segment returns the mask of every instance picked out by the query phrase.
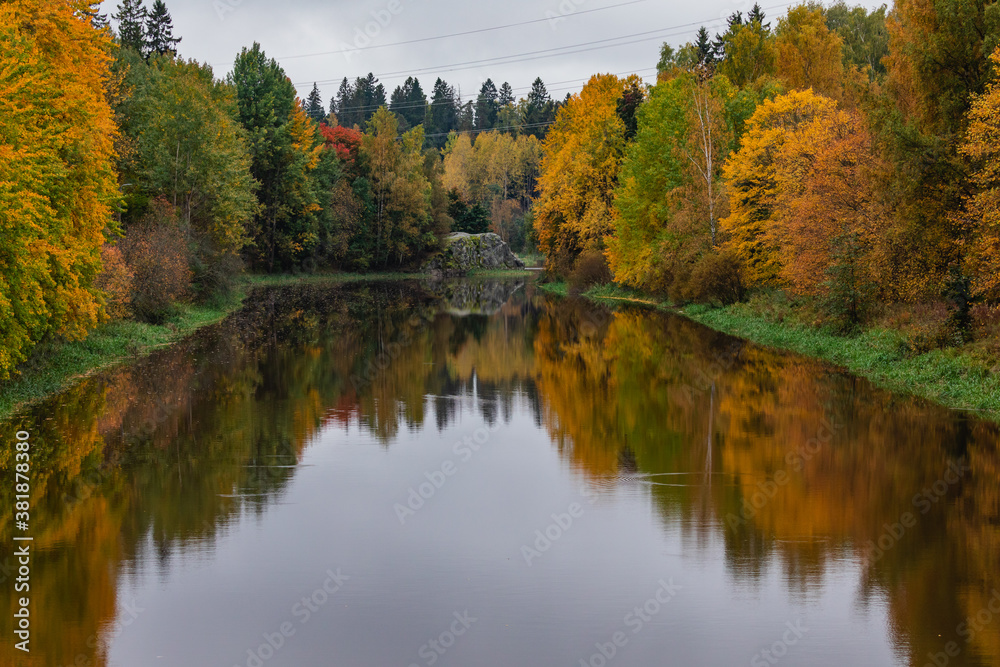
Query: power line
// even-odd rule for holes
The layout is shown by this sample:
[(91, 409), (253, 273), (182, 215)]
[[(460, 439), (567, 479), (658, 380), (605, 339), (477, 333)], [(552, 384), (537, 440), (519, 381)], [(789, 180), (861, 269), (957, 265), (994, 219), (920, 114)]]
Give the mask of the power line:
[[(496, 26), (459, 32), (443, 35), (408, 40), (391, 43), (349, 49), (353, 52), (380, 49), (451, 38), (495, 31), (556, 20), (549, 17)], [(565, 18), (614, 9), (646, 2), (650, 0), (630, 0), (630, 1), (608, 6), (574, 12), (557, 18)], [(280, 60), (286, 60), (321, 56), (342, 53), (344, 49), (339, 50), (292, 55), (276, 58)]]
[[(378, 78), (395, 78), (438, 72), (444, 72), (475, 68), (485, 64), (503, 65), (532, 60), (542, 57), (551, 57), (567, 55), (621, 46), (626, 46), (640, 42), (661, 39), (672, 35), (666, 34), (686, 26), (675, 26), (660, 29), (558, 47), (471, 61), (467, 61), (438, 66), (374, 74)], [(292, 84), (297, 86), (312, 83), (320, 84), (337, 83), (337, 78), (312, 82), (302, 81)], [(605, 44), (609, 42), (616, 42), (627, 39), (632, 41), (614, 44)], [(567, 49), (577, 49), (563, 53), (552, 53)], [(654, 33), (654, 37), (643, 37)], [(589, 46), (594, 44), (604, 44), (601, 46)], [(644, 39), (634, 39), (642, 36)]]
[[(613, 42), (658, 33), (668, 33), (649, 38), (635, 40), (631, 43), (643, 42), (673, 36), (674, 31), (707, 24), (715, 23), (724, 20), (717, 18), (672, 26), (655, 30), (559, 47), (471, 61), (415, 69), (381, 73), (376, 76), (380, 78), (394, 79), (423, 74), (451, 72), (475, 68), (485, 64), (505, 65), (514, 64), (539, 57), (556, 57), (627, 45), (625, 44), (605, 44), (607, 42)], [(292, 85), (324, 84), (337, 83), (339, 79), (322, 80), (297, 82)], [(795, 2), (787, 2), (762, 8), (767, 11), (789, 6)], [(593, 44), (602, 44), (606, 45), (594, 47)], [(558, 51), (566, 51), (563, 53), (552, 53)], [(566, 49), (577, 49), (572, 51)]]

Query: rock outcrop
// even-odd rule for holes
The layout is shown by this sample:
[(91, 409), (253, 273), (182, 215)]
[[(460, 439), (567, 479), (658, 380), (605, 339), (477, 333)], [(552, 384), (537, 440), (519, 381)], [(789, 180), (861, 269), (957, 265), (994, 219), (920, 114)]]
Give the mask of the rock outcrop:
[(463, 275), (472, 270), (522, 269), (526, 266), (510, 249), (508, 245), (498, 235), (491, 233), (472, 235), (465, 233), (455, 233), (446, 237), (444, 249), (428, 261), (424, 266), (424, 271), (445, 276)]

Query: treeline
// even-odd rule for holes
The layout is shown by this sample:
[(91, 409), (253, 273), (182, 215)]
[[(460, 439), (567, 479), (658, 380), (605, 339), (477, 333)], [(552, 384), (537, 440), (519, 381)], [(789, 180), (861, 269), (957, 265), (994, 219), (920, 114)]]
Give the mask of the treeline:
[(670, 296), (677, 301), (738, 301), (751, 289), (777, 289), (812, 306), (821, 318), (847, 330), (866, 322), (885, 304), (939, 304), (948, 316), (932, 337), (939, 343), (968, 339), (973, 310), (994, 306), (1000, 298), (1000, 91), (995, 79), (1000, 63), (1000, 12), (996, 3), (940, 0), (897, 0), (892, 11), (808, 4), (792, 8), (772, 26), (757, 5), (748, 15), (733, 14), (724, 33), (712, 37), (704, 27), (680, 50), (663, 45), (656, 85), (644, 88), (637, 79), (598, 75), (561, 109), (544, 142), (539, 195), (534, 212), (537, 234), (551, 270), (584, 283), (608, 281)]
[(141, 0), (122, 0), (109, 21), (90, 0), (14, 0), (0, 4), (0, 280), (0, 380), (8, 377), (42, 340), (81, 339), (101, 321), (111, 318), (163, 322), (186, 300), (211, 301), (231, 291), (240, 272), (407, 269), (418, 266), (449, 231), (496, 231), (521, 247), (532, 227), (528, 213), (540, 159), (539, 139), (558, 108), (539, 79), (526, 99), (515, 102), (511, 86), (487, 84), (476, 103), (461, 103), (454, 89), (439, 79), (429, 101), (415, 78), (398, 87), (387, 104), (383, 87), (371, 76), (343, 86), (327, 114), (317, 89), (303, 102), (283, 69), (256, 44), (242, 51), (223, 80), (208, 65), (179, 58), (171, 17), (162, 0), (147, 8)]
[(505, 81), (498, 89), (492, 79), (487, 79), (474, 100), (463, 101), (455, 88), (440, 78), (436, 79), (429, 99), (417, 78), (409, 76), (402, 85), (397, 86), (387, 100), (385, 87), (370, 73), (365, 77), (359, 77), (352, 83), (345, 77), (329, 105), (329, 115), (325, 111), (321, 94), (316, 83), (303, 105), (314, 121), (351, 128), (363, 127), (379, 108), (385, 106), (396, 115), (403, 131), (423, 124), (428, 145), (439, 149), (444, 147), (451, 132), (474, 134), (496, 130), (514, 136), (525, 135), (543, 139), (547, 128), (553, 121), (561, 103), (552, 99), (541, 78), (536, 78), (526, 97), (517, 100), (510, 84)]

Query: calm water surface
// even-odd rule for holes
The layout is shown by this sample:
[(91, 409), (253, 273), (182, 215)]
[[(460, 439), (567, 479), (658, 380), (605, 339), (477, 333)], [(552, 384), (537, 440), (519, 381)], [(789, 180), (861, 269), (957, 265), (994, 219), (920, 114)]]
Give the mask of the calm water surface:
[[(0, 596), (4, 617), (0, 665), (167, 667), (749, 665), (1000, 665), (1000, 463), (996, 426), (910, 398), (895, 396), (819, 363), (762, 349), (662, 313), (543, 296), (530, 281), (422, 283), (377, 282), (261, 291), (244, 311), (173, 348), (92, 379), (0, 426), (5, 441), (24, 428), (33, 441), (31, 654), (14, 650), (13, 519), (5, 509), (0, 522)], [(13, 477), (11, 453), (0, 454), (5, 480)], [(2, 485), (0, 503), (12, 507), (13, 484)]]

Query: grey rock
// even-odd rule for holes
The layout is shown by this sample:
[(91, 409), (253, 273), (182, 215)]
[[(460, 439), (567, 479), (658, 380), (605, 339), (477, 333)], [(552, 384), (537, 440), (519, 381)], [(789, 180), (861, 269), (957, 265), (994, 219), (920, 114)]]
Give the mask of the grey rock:
[(448, 276), (463, 275), (471, 270), (523, 269), (526, 265), (510, 249), (508, 245), (498, 235), (491, 233), (472, 235), (465, 233), (454, 233), (445, 238), (445, 248), (430, 259), (423, 267), (424, 272)]

